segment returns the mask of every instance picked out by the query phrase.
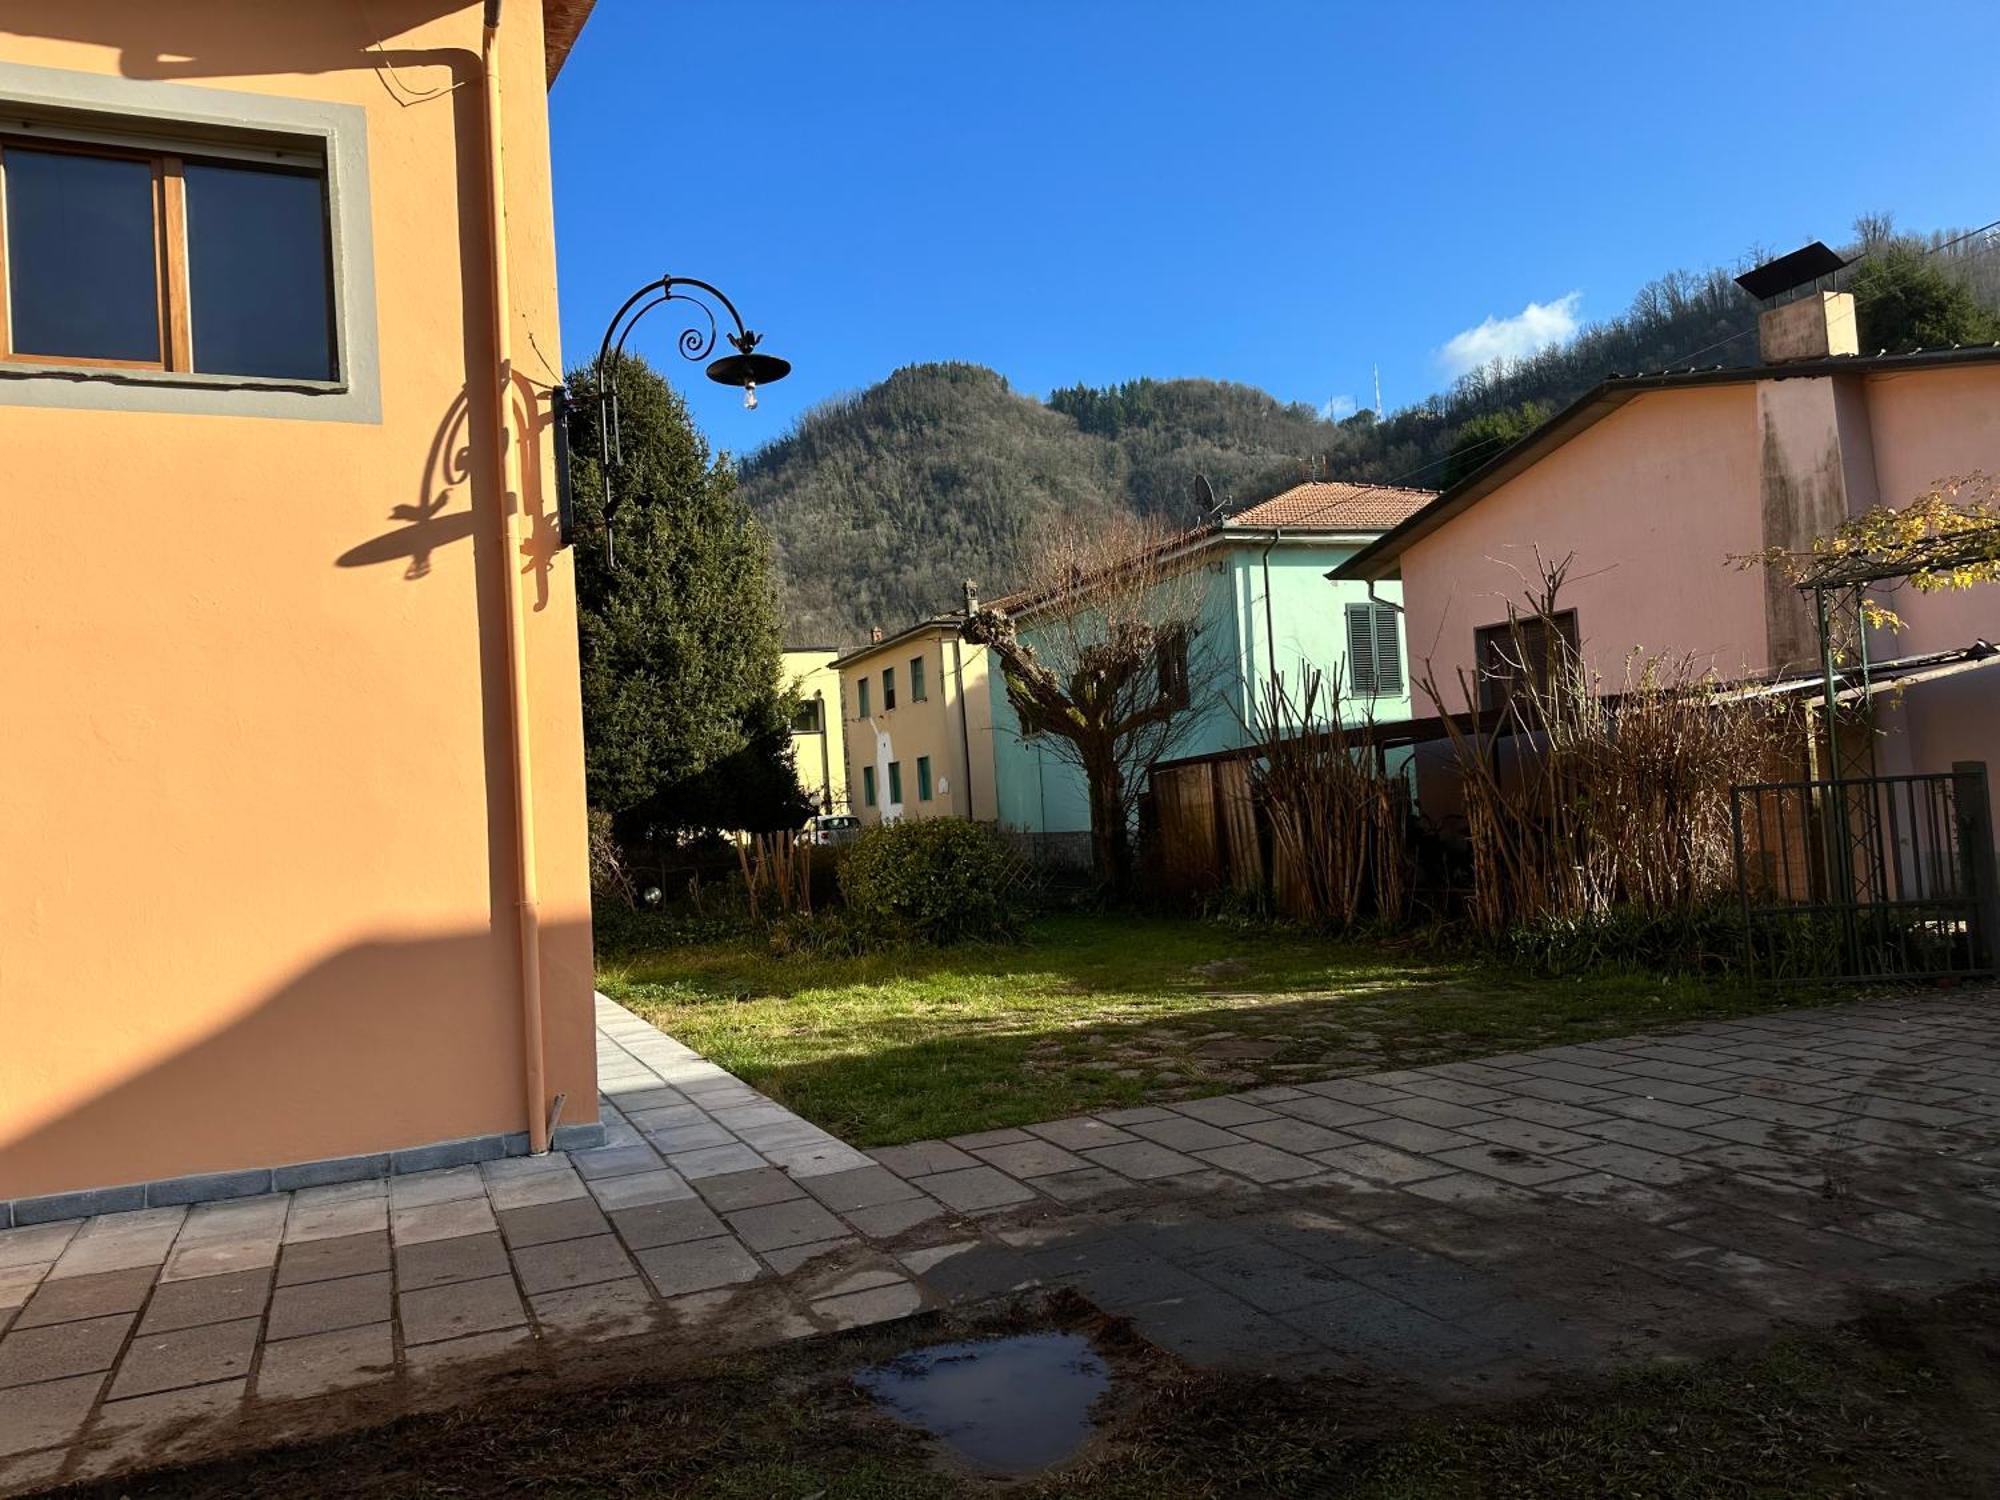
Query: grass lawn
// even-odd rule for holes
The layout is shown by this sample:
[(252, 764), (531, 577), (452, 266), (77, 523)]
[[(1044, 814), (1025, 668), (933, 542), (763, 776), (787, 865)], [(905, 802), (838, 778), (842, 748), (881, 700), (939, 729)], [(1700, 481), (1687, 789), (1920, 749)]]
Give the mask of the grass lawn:
[(1535, 978), (1417, 943), (1334, 944), (1292, 932), (1181, 920), (1064, 916), (1039, 921), (1023, 946), (903, 951), (854, 958), (774, 959), (754, 938), (667, 948), (600, 961), (602, 989), (773, 1098), (858, 1146), (876, 1146), (1046, 1120), (1089, 1110), (1468, 1057), (1770, 1008), (1799, 999), (1729, 983), (1623, 975), (1574, 980)]

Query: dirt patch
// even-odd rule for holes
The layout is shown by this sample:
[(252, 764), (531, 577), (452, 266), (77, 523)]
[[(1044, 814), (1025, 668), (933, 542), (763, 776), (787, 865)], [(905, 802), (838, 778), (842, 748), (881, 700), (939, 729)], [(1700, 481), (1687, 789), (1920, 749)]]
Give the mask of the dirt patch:
[[(1338, 1494), (1375, 1497), (1676, 1495), (1978, 1495), (2000, 1490), (2000, 1289), (1988, 1285), (1927, 1303), (1884, 1303), (1840, 1329), (1517, 1401), (1425, 1410), (1370, 1380), (1287, 1381), (1192, 1372), (1071, 1296), (1042, 1297), (976, 1313), (933, 1315), (763, 1352), (692, 1360), (669, 1342), (635, 1343), (556, 1370), (465, 1370), (448, 1406), (365, 1428), (105, 1483), (81, 1494), (184, 1497), (427, 1496), (505, 1493), (658, 1497), (916, 1500), (982, 1494), (1122, 1500)], [(1019, 1481), (988, 1480), (957, 1467), (939, 1446), (882, 1415), (854, 1383), (855, 1372), (919, 1345), (1055, 1328), (1085, 1331), (1114, 1374), (1095, 1414), (1099, 1432), (1079, 1457), (1048, 1474)], [(338, 1415), (365, 1419), (367, 1403), (344, 1402)]]

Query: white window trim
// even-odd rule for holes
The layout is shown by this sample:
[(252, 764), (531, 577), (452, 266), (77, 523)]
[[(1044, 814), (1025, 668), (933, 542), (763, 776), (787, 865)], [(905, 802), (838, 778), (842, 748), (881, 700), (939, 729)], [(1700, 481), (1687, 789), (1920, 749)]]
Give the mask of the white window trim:
[(361, 107), (0, 62), (0, 132), (146, 148), (169, 144), (195, 154), (237, 156), (280, 164), (323, 164), (326, 173), (337, 380), (321, 381), (20, 362), (0, 364), (0, 405), (313, 419), (376, 424), (382, 420), (365, 111)]

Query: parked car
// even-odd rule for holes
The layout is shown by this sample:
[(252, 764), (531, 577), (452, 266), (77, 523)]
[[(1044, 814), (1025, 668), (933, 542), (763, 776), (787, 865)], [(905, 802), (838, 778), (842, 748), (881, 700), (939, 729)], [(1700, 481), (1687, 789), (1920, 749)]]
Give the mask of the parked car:
[(861, 821), (856, 815), (828, 814), (815, 817), (809, 826), (806, 836), (808, 842), (829, 846), (850, 843), (858, 837), (862, 827)]

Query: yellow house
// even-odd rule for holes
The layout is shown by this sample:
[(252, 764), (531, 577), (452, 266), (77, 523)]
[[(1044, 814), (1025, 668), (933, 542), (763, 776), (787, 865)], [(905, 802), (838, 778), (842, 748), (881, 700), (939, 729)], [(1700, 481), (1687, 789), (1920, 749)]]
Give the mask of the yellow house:
[(832, 646), (793, 646), (784, 649), (784, 678), (788, 688), (798, 694), (799, 708), (792, 727), (792, 743), (798, 779), (820, 813), (848, 813), (844, 724), (840, 706), (840, 678), (834, 665), (839, 649)]
[(558, 539), (548, 389), (559, 369), (546, 90), (582, 23), (589, 0), (349, 0), (263, 5), (209, 0), (68, 0), (11, 7), (0, 51), (0, 458), (16, 541), (0, 605), (0, 1225), (301, 1186), (601, 1139), (597, 1118), (573, 563)]
[(987, 649), (960, 641), (958, 616), (940, 616), (871, 642), (831, 663), (839, 676), (846, 735), (848, 808), (868, 825), (905, 818), (960, 816), (989, 822), (997, 819), (993, 747), (993, 718)]

